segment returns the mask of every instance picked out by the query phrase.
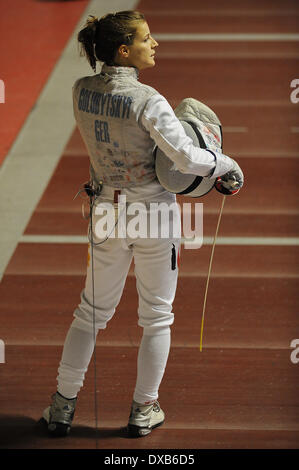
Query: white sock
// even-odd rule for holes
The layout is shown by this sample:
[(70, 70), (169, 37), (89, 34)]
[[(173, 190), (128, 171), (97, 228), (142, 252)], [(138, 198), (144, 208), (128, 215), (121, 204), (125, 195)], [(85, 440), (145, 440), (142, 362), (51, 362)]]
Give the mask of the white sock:
[(137, 380), (133, 398), (137, 403), (146, 404), (154, 402), (158, 397), (158, 390), (164, 374), (168, 358), (170, 347), (170, 328), (167, 327), (151, 335), (147, 333), (143, 335), (139, 349), (137, 365)]
[(57, 391), (66, 398), (70, 399), (76, 397), (80, 389), (83, 385), (85, 375), (93, 353), (94, 347), (94, 334), (86, 331), (76, 328), (71, 325), (65, 340), (61, 361), (59, 366), (57, 379), (58, 383)]

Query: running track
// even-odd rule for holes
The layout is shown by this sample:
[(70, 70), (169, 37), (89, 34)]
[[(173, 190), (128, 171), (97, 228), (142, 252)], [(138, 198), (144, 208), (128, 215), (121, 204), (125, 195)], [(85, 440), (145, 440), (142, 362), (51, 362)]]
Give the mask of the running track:
[[(237, 197), (226, 199), (210, 283), (205, 321), (203, 352), (199, 351), (201, 312), (212, 241), (222, 198), (214, 191), (198, 202), (204, 202), (204, 234), (206, 242), (200, 250), (182, 250), (179, 284), (174, 305), (175, 323), (172, 329), (172, 347), (159, 398), (167, 417), (165, 425), (143, 440), (128, 440), (124, 432), (135, 381), (135, 365), (141, 332), (137, 325), (137, 298), (132, 271), (128, 277), (123, 298), (108, 328), (98, 336), (97, 353), (98, 447), (106, 449), (294, 449), (299, 447), (299, 364), (291, 361), (291, 341), (299, 337), (298, 312), (298, 194), (297, 183), (299, 148), (298, 104), (292, 103), (290, 83), (298, 74), (299, 7), (296, 1), (239, 1), (215, 2), (142, 0), (138, 2), (121, 2), (144, 12), (154, 35), (160, 43), (155, 68), (142, 73), (141, 80), (157, 88), (175, 107), (184, 97), (191, 96), (213, 107), (224, 124), (224, 152), (237, 158), (245, 174), (245, 186)], [(1, 327), (0, 338), (5, 342), (5, 362), (0, 365), (0, 448), (30, 448), (93, 449), (96, 445), (94, 427), (94, 378), (91, 364), (78, 403), (72, 437), (56, 440), (49, 439), (38, 421), (56, 386), (57, 367), (66, 333), (84, 281), (87, 252), (85, 239), (86, 223), (81, 216), (81, 200), (73, 198), (80, 184), (88, 178), (88, 158), (77, 131), (66, 115), (66, 145), (36, 164), (41, 176), (46, 166), (51, 173), (41, 177), (42, 184), (37, 190), (31, 180), (36, 165), (28, 168), (25, 159), (32, 163), (29, 147), (21, 158), (16, 158), (19, 142), (26, 142), (30, 120), (41, 107), (41, 92), (46, 93), (57, 70), (57, 61), (67, 61), (61, 54), (73, 32), (84, 20), (93, 2), (72, 0), (65, 2), (13, 0), (1, 20), (2, 36), (13, 38), (11, 31), (13, 23), (24, 36), (17, 72), (12, 57), (18, 53), (19, 43), (10, 38), (12, 54), (2, 52), (3, 77), (6, 87), (6, 102), (0, 106), (6, 125), (1, 126), (2, 187), (14, 188), (15, 178), (23, 177), (22, 195), (15, 199), (13, 190), (2, 199), (1, 216), (8, 222), (2, 227), (3, 275), (0, 288)], [(53, 141), (52, 135), (60, 125), (59, 101), (45, 101), (49, 128), (35, 128), (32, 153), (44, 138)], [(110, 2), (105, 11), (118, 11), (120, 2)], [(37, 202), (27, 197), (32, 185), (35, 196)], [(260, 40), (254, 34), (276, 35)], [(11, 241), (18, 229), (20, 233), (14, 246)], [(15, 213), (19, 228), (11, 228)], [(27, 218), (20, 219), (19, 205)]]

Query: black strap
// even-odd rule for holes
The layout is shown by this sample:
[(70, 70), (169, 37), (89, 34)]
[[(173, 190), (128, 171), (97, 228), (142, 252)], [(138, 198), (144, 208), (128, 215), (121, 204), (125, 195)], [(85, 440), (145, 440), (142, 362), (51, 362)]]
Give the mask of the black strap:
[(201, 134), (198, 129), (193, 122), (189, 121), (184, 121), (186, 122), (191, 126), (195, 133), (198, 139), (200, 148), (206, 149), (207, 147), (203, 138)]
[[(184, 194), (192, 192), (201, 182), (203, 178), (204, 177), (198, 176), (196, 176), (192, 183), (184, 190), (176, 194), (184, 195), (182, 194)], [(207, 147), (203, 138), (197, 127), (193, 123), (189, 121), (184, 121), (186, 122), (191, 126), (197, 136), (200, 148), (206, 149)]]
[(181, 195), (192, 192), (193, 190), (197, 188), (197, 187), (201, 182), (203, 178), (204, 177), (198, 176), (196, 176), (194, 180), (186, 189), (182, 191), (177, 193), (177, 194)]
[[(216, 157), (214, 153), (211, 150), (207, 149), (206, 143), (205, 142), (201, 134), (196, 126), (193, 122), (189, 121), (183, 121), (186, 122), (191, 126), (195, 133), (198, 139), (198, 141), (200, 148), (205, 149), (211, 153), (214, 157), (215, 161), (216, 161)], [(202, 176), (196, 176), (193, 181), (186, 189), (182, 191), (177, 193), (177, 194), (182, 195), (187, 194), (191, 192), (197, 188), (197, 187), (201, 182), (203, 178)], [(156, 146), (153, 153), (154, 153), (154, 158), (156, 158), (157, 146)], [(221, 137), (222, 135), (222, 129), (220, 126), (221, 132)], [(216, 169), (213, 169), (213, 173), (214, 171)]]

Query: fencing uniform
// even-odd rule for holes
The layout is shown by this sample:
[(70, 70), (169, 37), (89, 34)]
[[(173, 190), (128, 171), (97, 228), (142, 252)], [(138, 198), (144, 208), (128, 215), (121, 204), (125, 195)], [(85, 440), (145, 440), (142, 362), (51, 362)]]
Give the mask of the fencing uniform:
[[(117, 67), (104, 65), (100, 74), (82, 78), (76, 81), (73, 90), (74, 113), (76, 121), (90, 158), (90, 175), (95, 184), (103, 183), (102, 192), (95, 202), (93, 231), (94, 245), (94, 319), (91, 262), (87, 268), (86, 284), (81, 294), (81, 301), (74, 313), (74, 320), (66, 338), (58, 376), (58, 391), (67, 398), (74, 398), (83, 384), (84, 377), (92, 354), (94, 343), (93, 331), (104, 329), (113, 315), (121, 297), (130, 265), (134, 258), (137, 291), (139, 296), (138, 323), (143, 329), (143, 335), (139, 350), (137, 378), (134, 400), (139, 403), (151, 403), (157, 399), (159, 386), (164, 373), (170, 346), (170, 326), (174, 320), (172, 306), (176, 289), (178, 273), (177, 259), (180, 245), (180, 214), (175, 195), (164, 189), (157, 180), (153, 150), (156, 145), (172, 160), (176, 168), (182, 172), (202, 176), (221, 176), (232, 169), (232, 161), (228, 156), (194, 146), (191, 138), (187, 136), (182, 125), (175, 115), (167, 100), (154, 89), (138, 81), (138, 71), (133, 67)], [(102, 207), (112, 207), (117, 219), (123, 209), (127, 215), (122, 236), (101, 237), (96, 229), (101, 223)], [(155, 237), (148, 236), (140, 237), (133, 231), (135, 214), (129, 210), (135, 204), (139, 204), (141, 221), (148, 226), (153, 223), (157, 225), (149, 228), (155, 232)], [(171, 217), (163, 223), (152, 215), (160, 203), (171, 209)], [(121, 196), (126, 200), (122, 208), (115, 206)], [(162, 236), (169, 230), (168, 236)]]

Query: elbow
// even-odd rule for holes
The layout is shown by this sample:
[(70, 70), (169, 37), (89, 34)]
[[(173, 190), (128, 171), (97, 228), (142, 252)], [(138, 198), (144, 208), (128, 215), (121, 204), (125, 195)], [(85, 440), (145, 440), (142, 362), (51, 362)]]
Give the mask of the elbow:
[(182, 173), (185, 174), (194, 174), (194, 163), (190, 160), (184, 155), (179, 161), (175, 163), (176, 169)]

